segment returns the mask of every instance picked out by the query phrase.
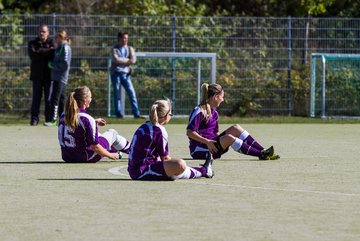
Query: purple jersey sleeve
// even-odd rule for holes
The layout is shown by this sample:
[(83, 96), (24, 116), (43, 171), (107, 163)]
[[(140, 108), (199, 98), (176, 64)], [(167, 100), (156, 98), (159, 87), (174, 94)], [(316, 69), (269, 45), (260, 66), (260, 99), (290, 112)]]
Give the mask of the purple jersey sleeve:
[(94, 118), (89, 115), (85, 113), (79, 113), (80, 119), (80, 124), (85, 131), (85, 138), (88, 145), (96, 145), (99, 143), (98, 140), (98, 128)]
[(192, 112), (189, 118), (189, 122), (187, 128), (187, 129), (198, 132), (199, 126), (203, 118), (203, 115), (199, 106), (197, 106)]

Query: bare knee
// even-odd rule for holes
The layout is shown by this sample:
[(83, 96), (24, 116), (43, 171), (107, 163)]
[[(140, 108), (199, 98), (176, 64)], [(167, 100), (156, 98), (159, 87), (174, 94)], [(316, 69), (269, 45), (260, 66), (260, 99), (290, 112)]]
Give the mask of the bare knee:
[(187, 166), (185, 161), (183, 159), (177, 158), (173, 158), (173, 159), (166, 161), (165, 161), (167, 172), (172, 175), (170, 176), (177, 175), (178, 175), (184, 172), (185, 171)]
[(187, 166), (185, 161), (182, 159), (177, 159), (177, 166), (178, 164), (177, 168), (181, 173), (184, 172)]
[(235, 124), (234, 126), (233, 124), (233, 128), (240, 132), (240, 133), (244, 132), (244, 130), (239, 124)]

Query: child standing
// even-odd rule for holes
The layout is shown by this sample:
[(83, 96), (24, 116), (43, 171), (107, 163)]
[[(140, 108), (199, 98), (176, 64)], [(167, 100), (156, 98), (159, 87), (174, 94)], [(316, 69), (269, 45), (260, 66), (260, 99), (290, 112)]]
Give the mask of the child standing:
[(171, 102), (168, 100), (157, 100), (151, 107), (149, 115), (150, 120), (139, 127), (135, 133), (131, 144), (129, 156), (128, 169), (131, 178), (135, 180), (172, 180), (182, 178), (187, 179), (204, 177), (211, 178), (213, 174), (211, 163), (212, 160), (206, 161), (204, 165), (200, 167), (188, 167), (183, 159), (170, 158), (168, 148), (168, 135), (164, 125), (170, 121), (172, 115), (171, 110)]
[(49, 102), (50, 110), (49, 116), (52, 120), (48, 120), (43, 124), (46, 126), (56, 126), (57, 117), (63, 113), (66, 91), (66, 86), (68, 82), (69, 72), (70, 71), (71, 55), (70, 40), (67, 34), (64, 30), (60, 30), (62, 31), (58, 31), (55, 37), (56, 48), (53, 61), (48, 63), (48, 65), (51, 70), (51, 83), (50, 87)]
[(102, 126), (106, 125), (106, 121), (102, 118), (96, 119), (86, 113), (86, 108), (88, 108), (92, 100), (92, 95), (90, 89), (85, 86), (76, 88), (73, 92), (70, 93), (65, 106), (65, 110), (60, 119), (58, 129), (58, 136), (60, 147), (61, 145), (62, 158), (65, 162), (80, 163), (93, 163), (98, 161), (104, 156), (114, 160), (119, 159), (119, 151), (126, 153), (128, 153), (130, 144), (126, 139), (118, 134), (114, 129), (110, 129), (101, 135), (98, 132), (98, 125)]
[(203, 84), (202, 87), (203, 94), (202, 101), (192, 112), (190, 116), (187, 128), (187, 135), (190, 141), (190, 145), (189, 147), (191, 156), (195, 159), (212, 159), (212, 157), (216, 159), (228, 151), (230, 146), (237, 152), (257, 157), (261, 160), (271, 160), (281, 158), (277, 155), (274, 155), (274, 150), (273, 146), (265, 150), (262, 145), (255, 140), (247, 131), (237, 124), (230, 127), (220, 134), (219, 132), (218, 117), (218, 113), (216, 109), (224, 101), (224, 92), (222, 88), (219, 84)]

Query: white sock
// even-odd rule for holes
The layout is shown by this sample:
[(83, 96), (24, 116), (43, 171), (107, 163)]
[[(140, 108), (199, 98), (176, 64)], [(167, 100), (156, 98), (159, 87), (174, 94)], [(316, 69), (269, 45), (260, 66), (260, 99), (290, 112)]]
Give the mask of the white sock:
[(250, 132), (248, 132), (245, 130), (244, 130), (239, 137), (243, 142), (250, 134), (248, 133)]
[(237, 137), (233, 143), (232, 143), (231, 147), (237, 152), (241, 153), (241, 150), (240, 149), (243, 143), (244, 142), (240, 139), (238, 138)]
[(119, 135), (116, 135), (116, 139), (114, 143), (113, 142), (113, 147), (117, 150), (119, 151), (128, 149), (130, 147), (130, 143), (126, 140), (127, 139)]
[(198, 178), (202, 176), (201, 172), (198, 171), (190, 167), (186, 167), (185, 171), (181, 174), (177, 176), (172, 177), (175, 179), (187, 179)]

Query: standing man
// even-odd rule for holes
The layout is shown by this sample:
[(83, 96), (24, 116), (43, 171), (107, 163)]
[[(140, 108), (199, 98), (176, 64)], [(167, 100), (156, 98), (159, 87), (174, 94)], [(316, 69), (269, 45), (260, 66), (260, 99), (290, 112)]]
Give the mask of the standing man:
[(47, 25), (41, 24), (38, 29), (38, 37), (28, 42), (28, 53), (31, 61), (30, 72), (30, 79), (32, 82), (32, 99), (31, 114), (30, 125), (34, 126), (38, 125), (39, 121), (40, 104), (41, 104), (42, 94), (44, 91), (45, 111), (45, 122), (51, 121), (51, 117), (49, 115), (49, 101), (48, 101), (50, 89), (50, 69), (48, 66), (48, 62), (53, 59), (54, 53), (54, 47), (53, 40), (49, 38), (49, 29)]
[(112, 50), (112, 56), (111, 77), (113, 85), (114, 91), (114, 104), (116, 116), (123, 119), (123, 114), (121, 108), (121, 104), (120, 95), (121, 85), (124, 87), (129, 97), (134, 118), (145, 118), (140, 115), (140, 111), (138, 107), (137, 99), (135, 91), (130, 77), (131, 73), (131, 68), (130, 66), (136, 63), (136, 58), (135, 51), (132, 47), (128, 46), (128, 32), (118, 32), (118, 44), (115, 45)]

